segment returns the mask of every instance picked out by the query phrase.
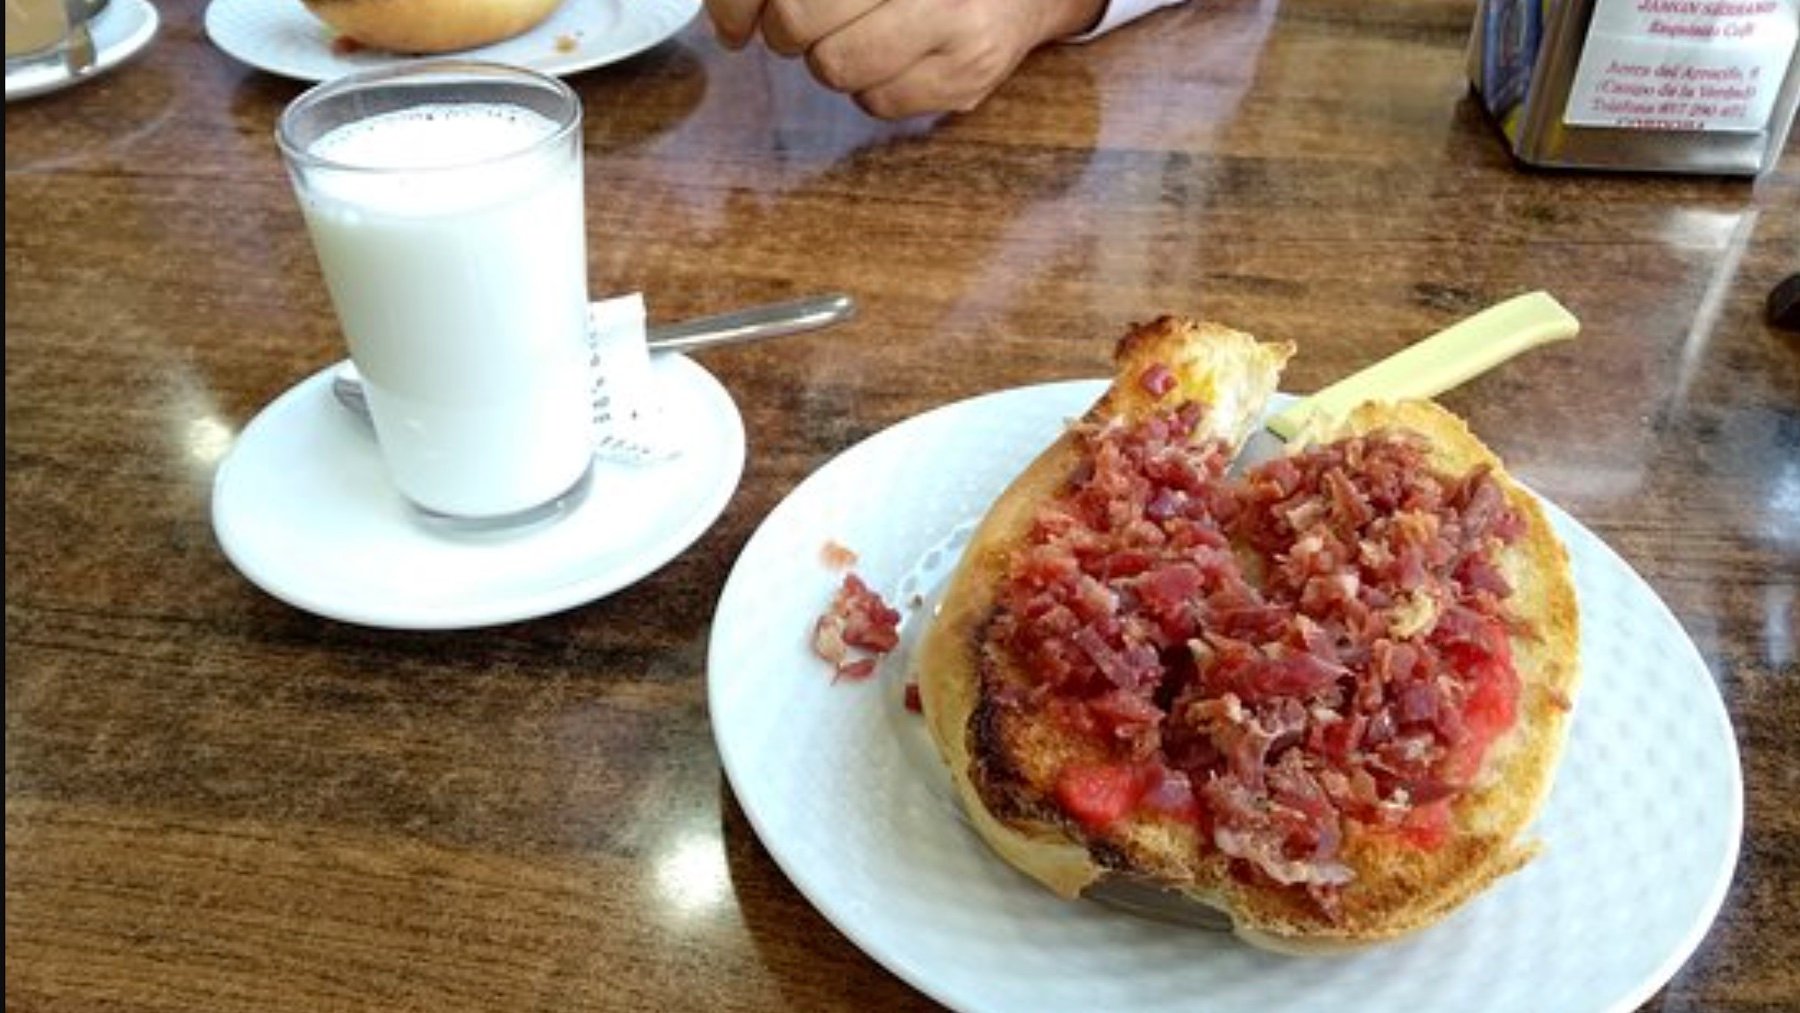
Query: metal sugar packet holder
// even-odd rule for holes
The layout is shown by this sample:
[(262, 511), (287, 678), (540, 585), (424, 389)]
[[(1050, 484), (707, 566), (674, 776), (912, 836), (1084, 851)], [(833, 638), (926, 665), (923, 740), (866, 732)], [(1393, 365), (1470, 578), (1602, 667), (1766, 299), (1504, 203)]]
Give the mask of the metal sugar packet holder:
[(1472, 86), (1521, 162), (1548, 167), (1755, 176), (1775, 166), (1800, 105), (1800, 0), (1479, 0), (1470, 41), (1467, 70)]

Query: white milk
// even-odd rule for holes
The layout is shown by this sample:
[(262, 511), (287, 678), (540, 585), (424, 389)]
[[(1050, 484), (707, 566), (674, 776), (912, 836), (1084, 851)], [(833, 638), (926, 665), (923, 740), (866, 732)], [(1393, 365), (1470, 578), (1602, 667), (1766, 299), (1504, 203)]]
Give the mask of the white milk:
[(553, 122), (520, 106), (422, 106), (353, 123), (321, 136), (308, 150), (314, 157), (385, 172), (310, 171), (300, 199), (351, 354), (364, 380), (383, 455), (398, 489), (419, 506), (445, 514), (483, 518), (533, 508), (569, 490), (589, 467), (593, 449), (582, 178), (579, 151), (560, 141), (521, 156), (494, 161), (554, 134)]

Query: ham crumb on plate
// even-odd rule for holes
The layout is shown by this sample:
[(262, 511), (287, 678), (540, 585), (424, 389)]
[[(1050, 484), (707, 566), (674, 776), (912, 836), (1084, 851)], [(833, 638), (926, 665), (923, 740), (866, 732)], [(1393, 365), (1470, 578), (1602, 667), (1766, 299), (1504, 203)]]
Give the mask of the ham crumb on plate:
[(815, 622), (813, 634), (813, 650), (820, 658), (834, 666), (836, 679), (864, 680), (873, 675), (881, 658), (898, 646), (900, 613), (891, 607), (856, 574), (847, 573), (826, 611)]
[(851, 549), (835, 541), (827, 541), (821, 551), (821, 556), (825, 564), (833, 570), (843, 570), (855, 565), (858, 560), (857, 554)]

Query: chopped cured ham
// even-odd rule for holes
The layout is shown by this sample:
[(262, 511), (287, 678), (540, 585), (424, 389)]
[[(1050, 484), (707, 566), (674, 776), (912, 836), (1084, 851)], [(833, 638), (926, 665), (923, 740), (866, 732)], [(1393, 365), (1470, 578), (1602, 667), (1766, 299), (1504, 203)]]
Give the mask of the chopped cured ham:
[(876, 671), (880, 658), (898, 646), (900, 613), (892, 608), (855, 573), (847, 573), (827, 609), (815, 622), (812, 643), (815, 654), (833, 666), (837, 677), (858, 680), (868, 679)]
[[(1041, 705), (1074, 733), (1091, 736), (1113, 761), (1065, 769), (1056, 793), (1068, 812), (1085, 825), (1100, 826), (1142, 810), (1179, 814), (1251, 876), (1307, 891), (1326, 910), (1353, 873), (1338, 857), (1349, 823), (1429, 849), (1442, 842), (1448, 802), (1469, 787), (1486, 747), (1513, 723), (1519, 684), (1507, 648), (1509, 588), (1494, 555), (1522, 535), (1523, 523), (1485, 468), (1454, 476), (1435, 473), (1418, 437), (1384, 430), (1311, 447), (1229, 477), (1227, 445), (1193, 437), (1204, 406), (1190, 403), (1131, 424), (1091, 425), (1078, 432), (1087, 464), (1060, 497), (1042, 506), (998, 593), (998, 611), (989, 633), (1029, 672), (1035, 688), (1012, 706)], [(1151, 368), (1139, 376), (1143, 388), (1159, 395), (1173, 386), (1166, 370)]]
[(821, 558), (826, 565), (835, 570), (843, 570), (853, 566), (858, 562), (858, 555), (851, 549), (831, 539), (825, 543), (821, 550)]

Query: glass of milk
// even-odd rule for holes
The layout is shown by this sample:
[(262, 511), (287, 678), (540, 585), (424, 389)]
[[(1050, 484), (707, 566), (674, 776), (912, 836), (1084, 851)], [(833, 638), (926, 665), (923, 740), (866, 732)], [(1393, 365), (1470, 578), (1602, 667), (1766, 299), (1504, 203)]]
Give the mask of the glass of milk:
[(295, 99), (281, 116), (276, 134), (352, 359), (363, 379), (381, 454), (395, 488), (429, 520), (474, 530), (496, 530), (553, 517), (573, 507), (587, 491), (594, 449), (580, 101), (562, 81), (524, 69), (472, 62), (432, 61), (345, 76), (313, 88)]

